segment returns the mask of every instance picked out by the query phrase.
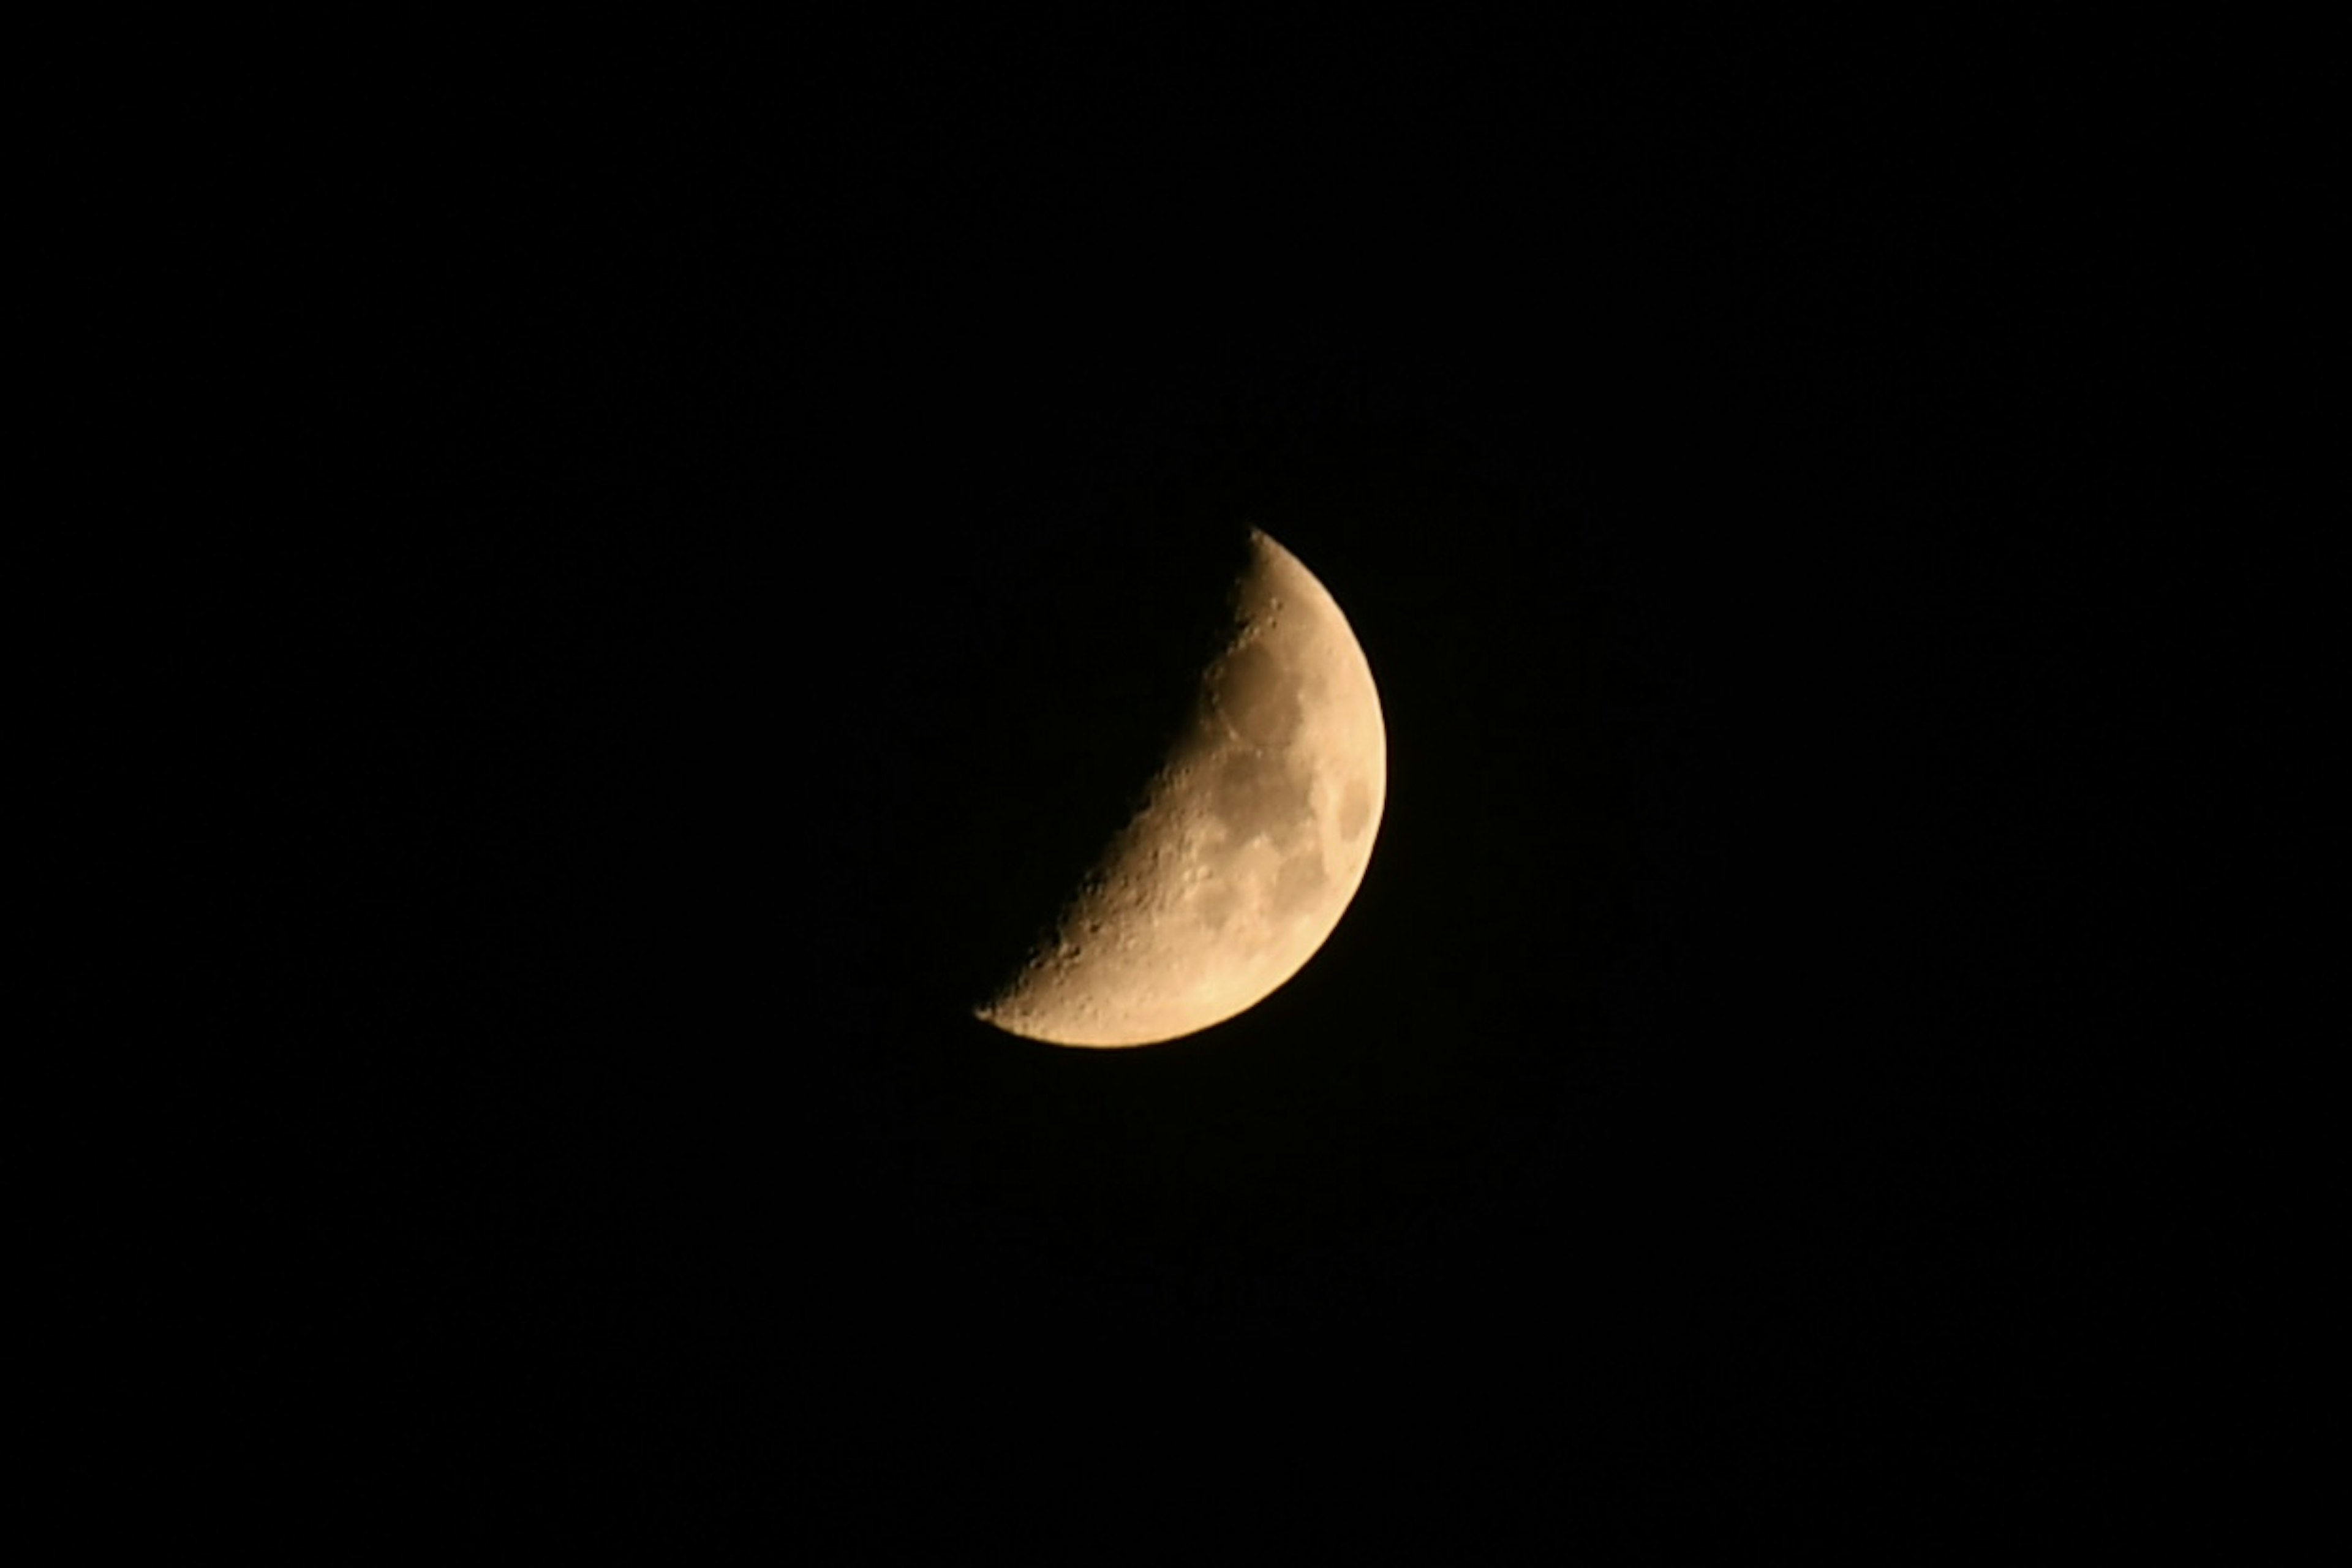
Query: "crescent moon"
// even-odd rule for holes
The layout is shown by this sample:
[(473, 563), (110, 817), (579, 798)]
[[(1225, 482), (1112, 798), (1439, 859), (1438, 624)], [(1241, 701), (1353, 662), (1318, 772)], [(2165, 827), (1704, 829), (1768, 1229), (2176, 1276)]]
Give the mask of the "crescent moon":
[(1386, 742), (1380, 701), (1366, 656), (1333, 596), (1286, 548), (1253, 528), (1248, 560), (1234, 587), (1234, 633), (1203, 672), (1199, 697), (1187, 726), (1142, 794), (1142, 805), (1066, 906), (1050, 939), (975, 1016), (1013, 1035), (1067, 1047), (1119, 1047), (1162, 1042), (1209, 1028), (1254, 1006), (1294, 976), (1328, 940), (1363, 881), (1385, 803)]

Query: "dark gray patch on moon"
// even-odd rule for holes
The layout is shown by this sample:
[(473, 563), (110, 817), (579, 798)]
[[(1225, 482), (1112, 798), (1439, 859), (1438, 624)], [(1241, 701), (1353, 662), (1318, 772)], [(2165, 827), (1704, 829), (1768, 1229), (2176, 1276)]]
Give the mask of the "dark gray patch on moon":
[(1214, 711), (1227, 733), (1214, 742), (1204, 790), (1207, 808), (1227, 827), (1229, 844), (1241, 845), (1261, 837), (1286, 846), (1311, 828), (1311, 770), (1294, 755), (1292, 748), (1304, 725), (1304, 710), (1296, 672), (1265, 647), (1250, 642), (1232, 649), (1219, 665), (1210, 690)]
[(1311, 844), (1288, 857), (1279, 867), (1271, 896), (1270, 917), (1277, 925), (1323, 903), (1326, 877), (1320, 855)]
[(1370, 815), (1370, 791), (1365, 782), (1359, 778), (1349, 782), (1343, 794), (1339, 818), (1339, 826), (1343, 840), (1351, 841), (1360, 836), (1368, 825)]
[(1287, 750), (1303, 724), (1304, 711), (1297, 673), (1261, 644), (1248, 644), (1234, 649), (1222, 663), (1213, 689), (1213, 699), (1220, 712), (1244, 743), (1276, 751)]
[(1287, 845), (1299, 835), (1311, 831), (1310, 771), (1287, 756), (1236, 748), (1216, 761), (1205, 792), (1208, 810), (1227, 827), (1229, 844), (1238, 846), (1262, 837), (1278, 845)]

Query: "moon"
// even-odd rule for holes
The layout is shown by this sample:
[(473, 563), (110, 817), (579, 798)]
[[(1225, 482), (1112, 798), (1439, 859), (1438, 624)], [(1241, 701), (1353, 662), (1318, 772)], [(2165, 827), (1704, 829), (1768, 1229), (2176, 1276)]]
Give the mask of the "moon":
[(1051, 937), (974, 1016), (1010, 1034), (1070, 1047), (1124, 1047), (1162, 1042), (1209, 1028), (1254, 1006), (1294, 976), (1327, 941), (1362, 883), (1386, 800), (1386, 738), (1381, 708), (1368, 659), (1334, 598), (1293, 554), (1261, 531), (1250, 530), (1248, 559), (1234, 584), (1232, 634), (1204, 670), (1192, 717), (1139, 797), (1142, 803), (1064, 908)]

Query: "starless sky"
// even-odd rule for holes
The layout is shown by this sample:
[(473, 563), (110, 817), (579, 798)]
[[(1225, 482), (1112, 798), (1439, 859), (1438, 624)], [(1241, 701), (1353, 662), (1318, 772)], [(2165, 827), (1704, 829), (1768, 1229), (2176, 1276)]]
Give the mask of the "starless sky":
[[(2108, 1069), (2067, 898), (2106, 851), (2075, 759), (2129, 721), (2081, 700), (2105, 671), (2058, 611), (2097, 554), (2077, 468), (2122, 310), (2084, 249), (2030, 247), (2063, 203), (2003, 182), (1955, 139), (1893, 135), (1894, 88), (1643, 62), (1442, 93), (1443, 64), (1402, 62), (1310, 112), (1273, 93), (1143, 99), (1097, 76), (1070, 122), (963, 79), (946, 45), (877, 79), (866, 110), (692, 103), (656, 134), (618, 110), (362, 142), (310, 232), (321, 260), (281, 272), (285, 377), (235, 390), (271, 436), (270, 542), (225, 592), (226, 708), (205, 766), (257, 845), (228, 998), (261, 1019), (206, 1088), (241, 1136), (223, 1180), (247, 1216), (240, 1289), (307, 1295), (312, 1351), (371, 1343), (370, 1377), (449, 1379), (510, 1419), (611, 1396), (723, 1426), (756, 1405), (837, 1435), (1124, 1379), (1158, 1395), (1269, 1356), (1353, 1399), (1499, 1382), (1589, 1446), (1604, 1434), (1696, 1466), (1730, 1447), (1799, 1468), (1937, 1401), (2024, 1397), (1999, 1378), (2095, 1351), (2105, 1178), (2137, 1134), (2092, 1088)], [(1389, 730), (1390, 802), (1365, 886), (1325, 950), (1266, 1004), (1210, 1033), (1136, 1053), (1067, 1053), (996, 1035), (965, 1014), (1101, 841), (1187, 697), (1221, 528), (1262, 525), (1330, 588), (1370, 657)]]

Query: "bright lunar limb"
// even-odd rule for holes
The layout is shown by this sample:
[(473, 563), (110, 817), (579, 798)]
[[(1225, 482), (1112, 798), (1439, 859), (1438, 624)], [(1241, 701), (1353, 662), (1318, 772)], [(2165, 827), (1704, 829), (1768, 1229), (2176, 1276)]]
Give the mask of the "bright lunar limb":
[(1280, 543), (1252, 529), (1248, 563), (1236, 584), (1234, 631), (1206, 671), (1191, 723), (1149, 785), (1143, 805), (1065, 909), (1054, 936), (976, 1016), (1010, 1033), (1062, 1046), (1111, 1047), (1151, 1044), (1200, 1031), (1247, 1010), (1291, 978), (1327, 941), (1362, 881), (1385, 802), (1385, 733), (1376, 690), (1363, 651), (1329, 592)]

